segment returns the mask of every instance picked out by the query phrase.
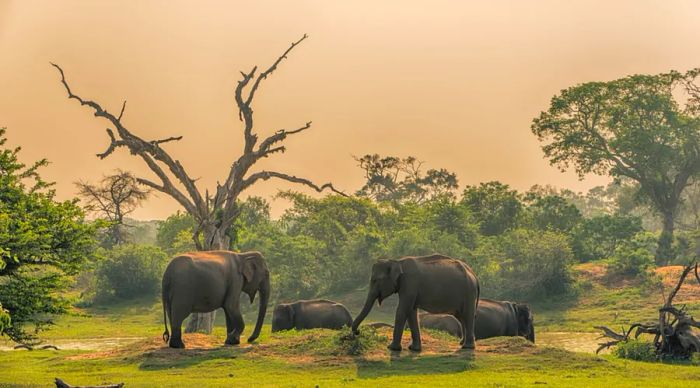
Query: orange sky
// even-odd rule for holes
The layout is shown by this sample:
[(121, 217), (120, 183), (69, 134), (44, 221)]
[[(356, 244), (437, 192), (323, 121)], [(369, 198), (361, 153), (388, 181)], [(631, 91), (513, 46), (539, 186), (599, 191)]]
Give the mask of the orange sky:
[[(47, 157), (52, 163), (42, 175), (57, 182), (58, 195), (63, 199), (75, 195), (74, 180), (94, 180), (118, 167), (151, 176), (140, 160), (121, 150), (103, 161), (94, 156), (107, 148), (106, 121), (94, 118), (91, 111), (68, 99), (49, 60), (61, 64), (74, 92), (117, 113), (123, 99), (129, 100), (123, 122), (133, 132), (148, 139), (184, 135), (183, 141), (166, 147), (198, 180), (199, 186), (212, 188), (217, 180), (223, 180), (230, 162), (239, 155), (243, 140), (232, 93), (240, 71), (270, 64), (291, 42), (307, 32), (310, 36), (263, 86), (255, 102), (256, 128), (264, 134), (314, 121), (312, 130), (288, 140), (288, 152), (265, 161), (264, 167), (335, 184), (350, 193), (360, 187), (363, 178), (351, 156), (374, 153), (402, 156), (415, 155), (429, 167), (444, 167), (457, 173), (462, 185), (498, 179), (523, 191), (536, 183), (583, 190), (607, 180), (598, 176), (579, 181), (574, 173), (561, 173), (549, 166), (529, 128), (532, 118), (548, 106), (549, 99), (562, 88), (590, 80), (607, 80), (635, 73), (654, 73), (700, 67), (700, 2), (686, 1), (328, 1), (0, 1), (0, 126), (7, 126), (10, 145), (22, 145), (24, 161)], [(141, 219), (164, 218), (180, 207), (162, 194), (148, 201), (134, 216)], [(298, 187), (271, 179), (246, 193), (270, 197), (280, 189)], [(276, 200), (274, 210), (277, 215), (286, 204)]]

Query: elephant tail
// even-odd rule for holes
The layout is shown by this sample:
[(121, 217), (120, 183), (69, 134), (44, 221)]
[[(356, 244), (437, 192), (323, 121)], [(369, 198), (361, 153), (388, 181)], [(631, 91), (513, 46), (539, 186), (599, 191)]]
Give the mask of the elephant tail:
[(168, 330), (167, 321), (167, 311), (169, 307), (169, 302), (168, 293), (165, 286), (164, 288), (163, 286), (162, 297), (163, 313), (165, 330), (162, 336), (163, 339), (165, 343), (168, 343), (170, 338), (170, 334)]

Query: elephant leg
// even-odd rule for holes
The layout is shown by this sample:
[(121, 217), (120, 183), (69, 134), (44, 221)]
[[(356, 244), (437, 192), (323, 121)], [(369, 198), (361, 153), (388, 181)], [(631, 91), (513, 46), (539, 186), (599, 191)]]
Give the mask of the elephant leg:
[(240, 336), (243, 331), (245, 327), (245, 323), (239, 310), (234, 306), (229, 306), (224, 308), (226, 316), (227, 326), (227, 336), (225, 344), (230, 345), (236, 345), (240, 344)]
[(420, 329), (418, 321), (417, 313), (417, 309), (413, 309), (408, 316), (408, 323), (411, 333), (412, 342), (409, 346), (409, 349), (416, 352), (421, 351), (421, 344)]
[(189, 312), (175, 308), (171, 308), (171, 325), (172, 335), (169, 341), (169, 346), (172, 348), (186, 348), (182, 340), (182, 334), (181, 327), (183, 322), (189, 314)]
[(391, 350), (398, 351), (402, 350), (401, 342), (403, 333), (409, 313), (414, 309), (408, 307), (414, 303), (408, 303), (405, 299), (400, 296), (399, 304), (396, 310), (395, 318), (395, 322), (392, 342), (387, 346)]
[(465, 307), (461, 318), (457, 318), (461, 321), (463, 331), (461, 343), (463, 349), (475, 349), (475, 337), (474, 330), (476, 307), (476, 301), (473, 302), (468, 302)]

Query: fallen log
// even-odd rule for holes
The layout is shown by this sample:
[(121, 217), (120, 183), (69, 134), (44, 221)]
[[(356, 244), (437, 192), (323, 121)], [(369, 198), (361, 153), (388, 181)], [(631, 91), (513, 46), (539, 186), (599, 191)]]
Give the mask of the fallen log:
[(109, 385), (95, 386), (74, 386), (69, 384), (65, 382), (59, 378), (55, 378), (55, 383), (57, 388), (122, 388), (124, 385), (124, 383), (113, 384)]
[(611, 341), (600, 343), (596, 353), (602, 350), (629, 340), (630, 333), (636, 328), (635, 339), (642, 334), (654, 334), (653, 342), (657, 358), (690, 358), (692, 353), (700, 352), (700, 335), (695, 334), (693, 328), (700, 328), (700, 324), (686, 310), (685, 306), (679, 309), (673, 305), (673, 300), (689, 274), (694, 273), (696, 279), (700, 285), (700, 276), (698, 270), (699, 265), (697, 261), (684, 268), (676, 285), (665, 300), (663, 305), (659, 310), (659, 318), (657, 323), (634, 323), (627, 331), (622, 327), (622, 332), (618, 333), (605, 326), (594, 326), (603, 332), (601, 338), (611, 338)]

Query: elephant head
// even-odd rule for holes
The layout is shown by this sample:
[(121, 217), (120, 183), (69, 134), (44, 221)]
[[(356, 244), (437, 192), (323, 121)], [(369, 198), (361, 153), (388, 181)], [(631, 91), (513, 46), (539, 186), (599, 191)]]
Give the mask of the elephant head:
[(368, 294), (363, 309), (353, 322), (352, 327), (353, 332), (359, 333), (358, 328), (361, 323), (366, 317), (372, 309), (375, 299), (381, 305), (382, 301), (391, 295), (397, 292), (399, 287), (399, 280), (403, 272), (400, 261), (391, 260), (380, 260), (372, 266), (372, 269)]
[(247, 342), (253, 342), (259, 336), (264, 319), (270, 295), (270, 278), (268, 269), (264, 259), (261, 254), (256, 253), (244, 257), (241, 267), (241, 271), (243, 276), (243, 284), (242, 291), (248, 294), (250, 298), (250, 302), (253, 303), (256, 293), (260, 292), (259, 309), (256, 324), (253, 332)]
[(289, 330), (295, 327), (295, 319), (294, 321), (295, 313), (294, 308), (289, 304), (278, 304), (275, 308), (273, 313), (272, 322), (272, 332), (275, 332), (285, 330)]
[(525, 304), (515, 304), (515, 308), (518, 322), (518, 335), (524, 337), (530, 341), (534, 343), (535, 341), (535, 336), (533, 318), (529, 305)]

